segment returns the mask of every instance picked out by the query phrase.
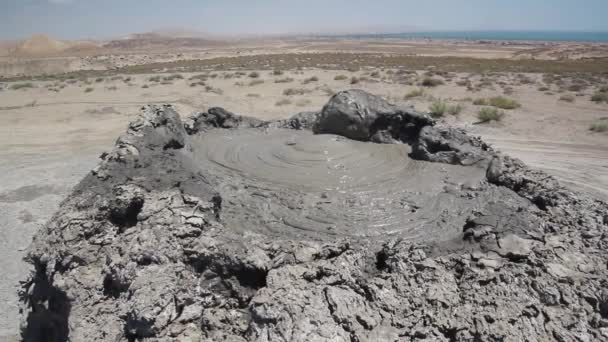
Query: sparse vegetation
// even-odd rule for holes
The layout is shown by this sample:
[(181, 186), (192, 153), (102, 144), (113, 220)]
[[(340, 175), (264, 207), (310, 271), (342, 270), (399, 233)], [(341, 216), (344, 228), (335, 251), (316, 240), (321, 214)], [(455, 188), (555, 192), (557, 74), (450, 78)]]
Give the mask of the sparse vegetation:
[(457, 115), (461, 113), (464, 108), (464, 106), (460, 104), (452, 104), (448, 106), (447, 111), (450, 115)]
[(85, 93), (89, 93), (94, 91), (94, 88), (90, 87), (86, 88), (84, 91)]
[(591, 101), (598, 103), (604, 102), (608, 103), (608, 87), (603, 87), (591, 96)]
[(500, 111), (496, 108), (489, 107), (485, 107), (481, 109), (480, 109), (477, 115), (478, 118), (480, 123), (483, 123), (493, 121), (501, 121), (504, 116), (504, 112)]
[(311, 104), (311, 101), (308, 99), (301, 99), (296, 102), (296, 106), (303, 107)]
[(206, 86), (206, 83), (203, 81), (200, 81), (191, 83), (190, 84), (189, 86), (192, 87), (202, 86)]
[(352, 77), (350, 81), (351, 86), (352, 85), (357, 84), (360, 82), (360, 79), (356, 77)]
[(594, 132), (608, 132), (608, 122), (596, 122), (591, 125), (589, 129)]
[(265, 81), (261, 79), (256, 79), (252, 80), (249, 84), (249, 86), (254, 86), (259, 85), (264, 83)]
[(427, 77), (422, 80), (421, 85), (425, 87), (434, 87), (445, 84), (444, 83), (444, 81), (440, 79), (429, 77)]
[(159, 82), (161, 81), (161, 77), (159, 76), (153, 76), (149, 78), (148, 81), (151, 82)]
[(248, 76), (250, 78), (259, 78), (260, 76), (260, 74), (259, 73), (254, 71), (255, 72), (251, 72)]
[(332, 96), (336, 93), (335, 90), (330, 88), (329, 86), (325, 85), (316, 89), (320, 89), (324, 94), (328, 96)]
[(313, 76), (309, 78), (308, 78), (304, 80), (303, 80), (302, 84), (308, 84), (312, 82), (316, 82), (320, 80), (318, 78), (317, 76)]
[(148, 84), (144, 84), (144, 86), (143, 84), (141, 88), (146, 89), (150, 88), (149, 87), (149, 85)]
[(288, 88), (283, 91), (283, 95), (290, 96), (298, 95), (302, 95), (307, 94), (311, 92), (311, 90), (302, 88)]
[(491, 106), (503, 109), (515, 109), (521, 107), (520, 103), (512, 99), (506, 97), (498, 96), (497, 97), (493, 97), (489, 99), (490, 104)]
[(206, 86), (205, 89), (205, 91), (210, 93), (214, 93), (218, 95), (222, 95), (223, 94), (223, 90), (221, 89), (210, 86)]
[(420, 88), (416, 89), (415, 89), (407, 93), (404, 97), (405, 100), (408, 100), (414, 98), (423, 96), (425, 92), (424, 89)]
[(487, 106), (491, 106), (496, 107), (502, 109), (515, 109), (521, 107), (520, 103), (513, 99), (501, 96), (498, 96), (490, 98), (479, 98), (474, 100), (473, 104), (476, 105)]
[(289, 105), (292, 103), (291, 100), (287, 99), (282, 99), (275, 103), (276, 106), (280, 106)]
[(198, 74), (200, 75), (195, 75), (190, 77), (189, 80), (196, 80), (207, 81), (208, 78), (207, 75), (203, 74)]
[(173, 81), (176, 80), (180, 80), (184, 78), (181, 74), (174, 74), (167, 76), (163, 77), (163, 80), (167, 82)]
[(249, 93), (248, 92), (247, 97), (258, 98), (262, 97), (261, 96), (260, 94), (254, 93)]
[(575, 97), (571, 95), (561, 95), (559, 99), (560, 101), (569, 102), (571, 103), (575, 101)]
[(35, 88), (34, 84), (30, 82), (26, 82), (28, 83), (18, 83), (11, 85), (10, 89), (14, 90), (27, 89), (31, 88)]
[(345, 80), (349, 78), (345, 75), (341, 74), (336, 76), (335, 75), (334, 80), (339, 81)]
[(443, 116), (447, 110), (448, 106), (446, 102), (442, 100), (434, 100), (431, 104), (429, 108), (430, 115), (435, 118), (438, 118)]
[(277, 70), (273, 70), (272, 74), (276, 76), (284, 75), (282, 74), (285, 73), (281, 70), (275, 69)]
[(104, 78), (98, 77), (100, 78), (96, 78), (95, 81), (96, 83), (100, 83), (104, 81)]
[(273, 82), (278, 83), (290, 83), (294, 81), (294, 79), (289, 77), (284, 78), (278, 79), (277, 79)]
[(376, 78), (380, 77), (380, 73), (379, 71), (375, 71), (371, 73), (370, 76), (370, 77), (375, 78)]
[(488, 106), (489, 104), (489, 100), (485, 98), (478, 98), (473, 101), (474, 106), (475, 105), (482, 106)]

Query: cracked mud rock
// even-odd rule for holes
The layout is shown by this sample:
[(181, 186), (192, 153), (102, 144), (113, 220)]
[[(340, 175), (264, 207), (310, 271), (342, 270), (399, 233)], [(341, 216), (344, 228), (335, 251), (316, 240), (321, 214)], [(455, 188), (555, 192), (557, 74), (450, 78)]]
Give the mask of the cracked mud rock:
[(320, 113), (301, 113), (288, 120), (265, 122), (214, 108), (194, 115), (184, 123), (170, 106), (146, 107), (99, 165), (76, 187), (50, 222), (36, 236), (27, 257), (36, 270), (23, 286), (23, 336), (26, 341), (542, 341), (608, 341), (608, 205), (562, 187), (553, 178), (497, 152), (479, 140), (457, 129), (436, 127), (430, 118), (409, 108), (399, 108), (362, 91), (353, 90), (336, 94)]

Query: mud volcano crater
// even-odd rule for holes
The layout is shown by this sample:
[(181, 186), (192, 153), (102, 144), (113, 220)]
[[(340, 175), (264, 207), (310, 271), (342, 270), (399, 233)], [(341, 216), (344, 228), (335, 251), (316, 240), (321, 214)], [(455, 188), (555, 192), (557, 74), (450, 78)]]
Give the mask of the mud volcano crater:
[(194, 114), (184, 122), (170, 106), (147, 106), (96, 168), (73, 191), (50, 222), (36, 236), (27, 257), (36, 270), (23, 285), (23, 337), (29, 341), (202, 341), (407, 341), (600, 340), (608, 338), (607, 242), (608, 207), (606, 203), (564, 189), (552, 178), (490, 148), (483, 141), (455, 128), (437, 127), (430, 117), (411, 108), (396, 106), (358, 89), (335, 94), (320, 112), (300, 113), (287, 120), (265, 122), (217, 108)]

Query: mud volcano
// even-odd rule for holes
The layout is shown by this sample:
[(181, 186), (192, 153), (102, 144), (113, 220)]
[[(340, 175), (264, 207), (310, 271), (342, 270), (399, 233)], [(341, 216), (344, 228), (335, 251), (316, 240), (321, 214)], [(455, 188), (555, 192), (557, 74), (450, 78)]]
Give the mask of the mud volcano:
[(552, 178), (494, 150), (458, 129), (437, 127), (431, 118), (410, 108), (397, 107), (363, 91), (353, 90), (336, 94), (319, 113), (301, 113), (287, 120), (266, 122), (214, 108), (192, 116), (184, 124), (171, 106), (146, 107), (112, 149), (63, 203), (57, 215), (37, 234), (27, 257), (36, 270), (22, 288), (23, 334), (25, 341), (579, 341), (608, 340), (608, 206), (602, 202), (564, 189)]

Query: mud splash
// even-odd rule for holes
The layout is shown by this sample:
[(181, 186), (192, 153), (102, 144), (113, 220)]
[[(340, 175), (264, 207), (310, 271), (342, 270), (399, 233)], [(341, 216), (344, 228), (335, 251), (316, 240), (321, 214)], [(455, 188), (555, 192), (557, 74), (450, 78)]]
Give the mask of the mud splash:
[[(348, 341), (597, 340), (608, 339), (608, 272), (605, 261), (608, 257), (608, 205), (564, 189), (554, 179), (498, 152), (462, 131), (436, 127), (430, 118), (409, 108), (396, 107), (362, 91), (353, 90), (336, 94), (320, 113), (302, 113), (284, 121), (264, 122), (215, 108), (194, 115), (184, 124), (171, 107), (146, 107), (96, 169), (81, 182), (34, 241), (28, 256), (36, 271), (23, 290), (24, 335), (31, 340), (45, 340), (34, 332), (44, 328), (55, 341), (184, 341)], [(50, 305), (54, 292), (62, 294), (63, 306)]]

